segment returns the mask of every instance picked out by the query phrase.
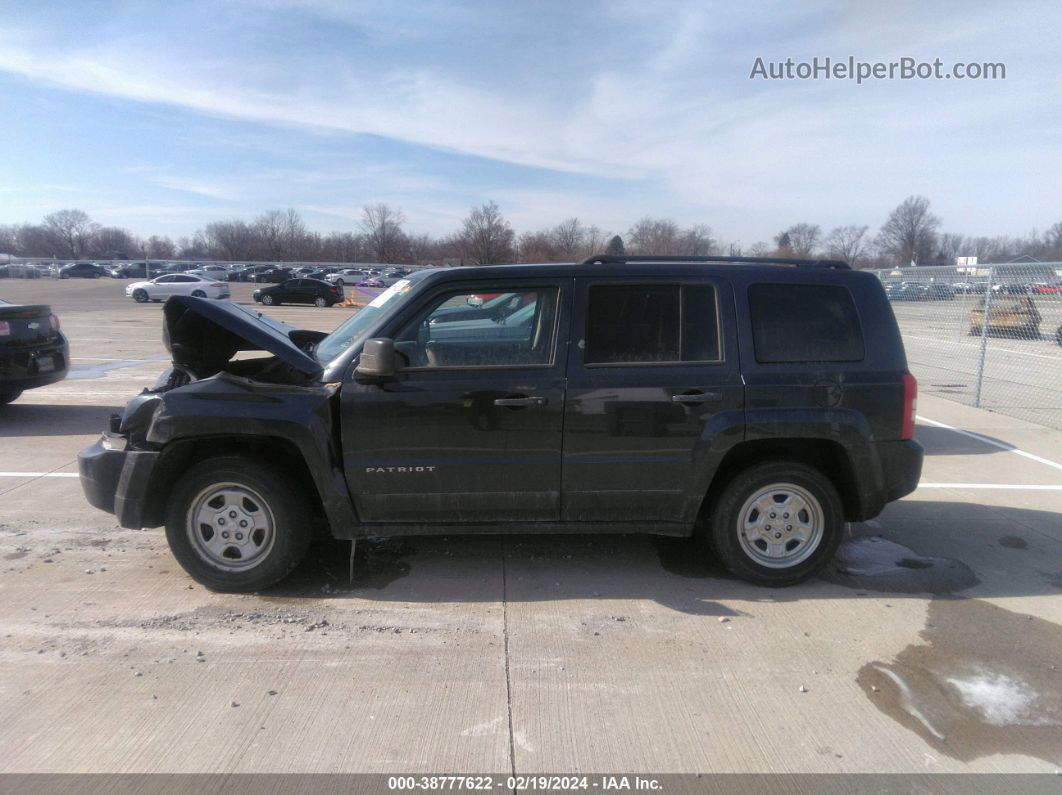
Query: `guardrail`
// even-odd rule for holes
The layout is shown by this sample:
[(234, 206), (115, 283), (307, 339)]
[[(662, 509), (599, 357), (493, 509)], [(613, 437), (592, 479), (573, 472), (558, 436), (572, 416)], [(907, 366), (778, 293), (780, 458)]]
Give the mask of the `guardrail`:
[(962, 267), (921, 267), (875, 271), (885, 287), (903, 336), (910, 369), (918, 379), (921, 392), (1062, 429), (1062, 262)]

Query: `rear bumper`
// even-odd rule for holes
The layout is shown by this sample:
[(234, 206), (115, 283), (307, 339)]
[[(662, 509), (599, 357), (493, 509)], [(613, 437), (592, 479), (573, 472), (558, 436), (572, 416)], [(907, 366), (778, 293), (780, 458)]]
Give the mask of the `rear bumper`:
[(127, 448), (125, 437), (114, 433), (106, 433), (95, 444), (81, 451), (78, 456), (79, 474), (82, 487), (88, 502), (99, 509), (115, 515), (121, 528), (140, 529), (143, 525), (144, 510), (149, 482), (160, 453), (155, 451), (131, 450)]
[[(61, 343), (52, 343), (38, 347), (0, 351), (0, 392), (19, 391), (43, 386), (57, 382), (65, 378), (69, 367), (69, 354), (68, 345), (64, 338)], [(47, 357), (51, 357), (53, 370), (41, 371)]]
[(913, 440), (881, 442), (876, 444), (882, 472), (884, 503), (897, 500), (913, 492), (917, 487), (921, 473), (924, 453), (921, 445)]

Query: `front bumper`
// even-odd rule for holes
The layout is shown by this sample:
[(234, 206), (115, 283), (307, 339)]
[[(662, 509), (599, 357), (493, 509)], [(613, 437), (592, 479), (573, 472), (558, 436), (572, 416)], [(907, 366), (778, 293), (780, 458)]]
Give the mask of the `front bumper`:
[(88, 502), (99, 509), (115, 515), (120, 526), (129, 529), (140, 529), (143, 525), (144, 512), (151, 476), (160, 454), (156, 451), (133, 450), (128, 448), (126, 438), (120, 434), (109, 432), (103, 434), (99, 441), (79, 453), (78, 460), (80, 481)]

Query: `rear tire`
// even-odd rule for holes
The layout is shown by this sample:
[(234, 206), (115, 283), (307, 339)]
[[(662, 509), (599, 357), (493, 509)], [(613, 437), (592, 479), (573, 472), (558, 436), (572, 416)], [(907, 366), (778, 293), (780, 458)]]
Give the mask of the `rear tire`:
[(132, 296), (134, 300), (138, 303), (144, 303), (149, 301), (149, 296), (147, 292), (143, 289), (138, 289), (133, 292)]
[(1055, 338), (1058, 345), (1062, 348), (1062, 325), (1056, 331)]
[(0, 405), (5, 405), (14, 401), (20, 397), (23, 391), (21, 390), (10, 392), (0, 392)]
[(192, 297), (202, 298), (206, 298), (206, 293), (201, 290), (194, 290), (191, 294)]
[(315, 306), (322, 308), (328, 307), (329, 305), (328, 301), (323, 297), (317, 297), (314, 302)]
[(177, 483), (170, 496), (166, 517), (166, 534), (170, 548), (178, 562), (193, 579), (212, 590), (226, 592), (251, 592), (264, 589), (282, 580), (302, 561), (311, 540), (311, 527), (314, 513), (300, 486), (284, 473), (243, 456), (222, 456), (195, 463)]
[(832, 558), (842, 538), (844, 526), (843, 505), (834, 484), (821, 471), (800, 462), (776, 461), (749, 467), (731, 480), (709, 509), (708, 539), (714, 554), (732, 574), (759, 585), (778, 587), (799, 583)]

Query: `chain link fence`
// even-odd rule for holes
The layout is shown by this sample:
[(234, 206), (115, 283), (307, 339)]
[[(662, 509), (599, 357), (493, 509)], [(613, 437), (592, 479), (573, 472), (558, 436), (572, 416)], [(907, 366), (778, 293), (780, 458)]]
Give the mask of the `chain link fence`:
[(920, 267), (875, 271), (884, 285), (901, 330), (911, 371), (918, 378), (920, 392), (935, 395), (1062, 430), (1062, 262), (952, 267)]

